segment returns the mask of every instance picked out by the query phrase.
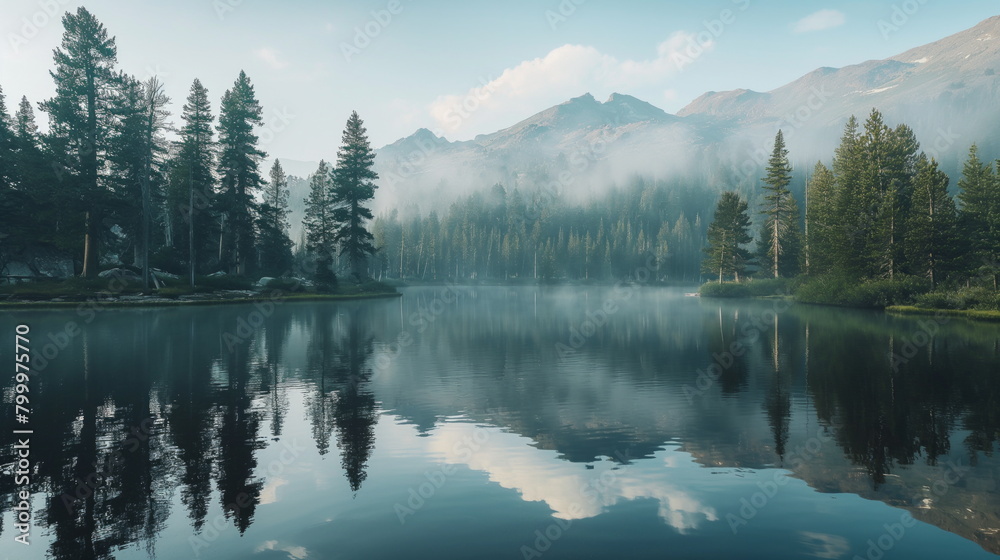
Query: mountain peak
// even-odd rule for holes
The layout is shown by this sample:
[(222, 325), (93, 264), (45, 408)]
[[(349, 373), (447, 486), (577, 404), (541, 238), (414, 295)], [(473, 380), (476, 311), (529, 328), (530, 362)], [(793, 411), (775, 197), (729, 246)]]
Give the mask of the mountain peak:
[(577, 97), (569, 99), (569, 100), (561, 104), (562, 105), (578, 104), (585, 105), (599, 105), (599, 103), (596, 99), (591, 93), (587, 92)]

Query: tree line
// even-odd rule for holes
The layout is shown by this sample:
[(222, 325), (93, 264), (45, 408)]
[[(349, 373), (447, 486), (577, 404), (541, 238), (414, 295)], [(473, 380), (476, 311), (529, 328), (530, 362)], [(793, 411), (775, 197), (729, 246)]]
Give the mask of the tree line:
[(707, 235), (703, 271), (719, 281), (741, 279), (750, 272), (762, 277), (777, 278), (806, 274), (810, 276), (830, 275), (854, 279), (897, 279), (901, 277), (925, 277), (932, 289), (944, 283), (968, 285), (982, 280), (996, 291), (1000, 267), (1000, 166), (981, 160), (975, 144), (970, 148), (955, 198), (949, 192), (949, 178), (936, 161), (922, 152), (913, 130), (904, 123), (890, 128), (875, 109), (862, 125), (854, 116), (849, 119), (830, 166), (818, 161), (806, 183), (804, 220), (789, 189), (793, 176), (782, 132), (778, 131), (762, 183), (761, 227), (753, 250), (749, 204), (738, 192), (724, 192), (719, 199)]
[(703, 209), (711, 206), (715, 193), (700, 186), (635, 178), (619, 188), (614, 188), (580, 205), (538, 189), (512, 187), (496, 184), (482, 192), (475, 192), (452, 203), (444, 212), (401, 216), (397, 209), (375, 218), (372, 228), (377, 252), (372, 262), (374, 277), (412, 280), (547, 281), (557, 280), (594, 281), (634, 278), (638, 269), (648, 266), (651, 256), (656, 262), (656, 280), (698, 281), (705, 226), (702, 217)]
[[(83, 277), (95, 276), (101, 266), (120, 263), (140, 268), (148, 288), (151, 266), (188, 273), (193, 287), (196, 275), (223, 271), (231, 274), (277, 276), (290, 272), (294, 262), (288, 219), (288, 179), (277, 160), (265, 180), (259, 167), (266, 156), (256, 131), (262, 124), (262, 109), (249, 78), (242, 70), (231, 88), (222, 95), (217, 123), (207, 89), (195, 78), (181, 113), (181, 127), (173, 129), (163, 84), (155, 76), (142, 81), (118, 69), (115, 37), (84, 7), (64, 15), (62, 43), (54, 52), (55, 95), (37, 105), (48, 117), (48, 132), (40, 133), (32, 103), (22, 97), (12, 119), (0, 88), (0, 275), (9, 259), (43, 245), (73, 256), (76, 270)], [(320, 274), (328, 282), (335, 279), (336, 262), (330, 255), (336, 251), (354, 276), (364, 276), (373, 247), (365, 222), (372, 216), (366, 206), (374, 194), (373, 153), (361, 118), (354, 112), (347, 122), (336, 166), (328, 169), (329, 193), (311, 203), (308, 256), (322, 263)], [(327, 228), (335, 233), (328, 239), (318, 231)], [(177, 140), (167, 140), (167, 132), (175, 132)], [(330, 207), (320, 212), (318, 203)]]

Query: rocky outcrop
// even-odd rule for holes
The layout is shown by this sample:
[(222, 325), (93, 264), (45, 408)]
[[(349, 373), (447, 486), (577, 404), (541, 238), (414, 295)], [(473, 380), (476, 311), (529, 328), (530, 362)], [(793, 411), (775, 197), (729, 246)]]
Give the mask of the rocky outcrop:
[(41, 278), (65, 278), (74, 276), (75, 268), (73, 259), (69, 254), (50, 247), (40, 246), (28, 246), (18, 250), (14, 250), (0, 254), (0, 278), (22, 279)]

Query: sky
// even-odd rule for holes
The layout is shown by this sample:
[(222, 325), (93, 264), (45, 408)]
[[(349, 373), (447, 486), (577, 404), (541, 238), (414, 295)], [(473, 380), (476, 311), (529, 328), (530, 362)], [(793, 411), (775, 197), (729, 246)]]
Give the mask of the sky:
[(365, 121), (373, 146), (380, 147), (425, 127), (454, 141), (500, 130), (551, 106), (589, 92), (602, 101), (615, 92), (632, 95), (674, 113), (705, 92), (745, 88), (767, 92), (822, 66), (837, 67), (891, 56), (971, 27), (1000, 11), (996, 0), (791, 1), (737, 0), (685, 1), (511, 0), (500, 2), (449, 2), (426, 0), (290, 0), (279, 2), (260, 0), (1, 0), (0, 17), (0, 82), (11, 110), (23, 94), (34, 104), (53, 95), (54, 85), (48, 72), (62, 33), (61, 14), (82, 5), (95, 14), (117, 40), (119, 68), (142, 79), (154, 74), (165, 81), (176, 123), (193, 79), (199, 78), (209, 90), (216, 116), (221, 95), (245, 69), (264, 108), (262, 147), (270, 156), (310, 162), (334, 157), (347, 116), (356, 109)]

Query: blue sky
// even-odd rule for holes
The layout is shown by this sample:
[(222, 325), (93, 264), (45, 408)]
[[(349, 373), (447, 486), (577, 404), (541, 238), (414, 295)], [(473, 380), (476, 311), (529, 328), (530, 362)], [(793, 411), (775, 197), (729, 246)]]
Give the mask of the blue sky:
[[(250, 75), (265, 110), (264, 149), (272, 156), (301, 160), (331, 158), (350, 110), (359, 110), (377, 147), (425, 127), (459, 141), (508, 126), (544, 108), (587, 92), (602, 100), (615, 91), (633, 95), (674, 113), (705, 91), (748, 88), (766, 92), (821, 66), (840, 66), (893, 55), (962, 30), (1000, 12), (996, 0), (918, 0), (821, 2), (745, 0), (612, 2), (593, 0), (508, 0), (504, 2), (436, 2), (428, 0), (301, 1), (269, 2), (262, 0), (91, 0), (83, 2), (117, 38), (120, 68), (138, 76), (161, 75), (177, 113), (195, 76), (208, 86), (216, 113), (219, 99), (242, 68)], [(0, 81), (11, 107), (24, 94), (34, 103), (52, 95), (54, 88), (47, 71), (63, 30), (55, 11), (75, 10), (81, 2), (66, 0), (3, 0), (0, 10)]]

